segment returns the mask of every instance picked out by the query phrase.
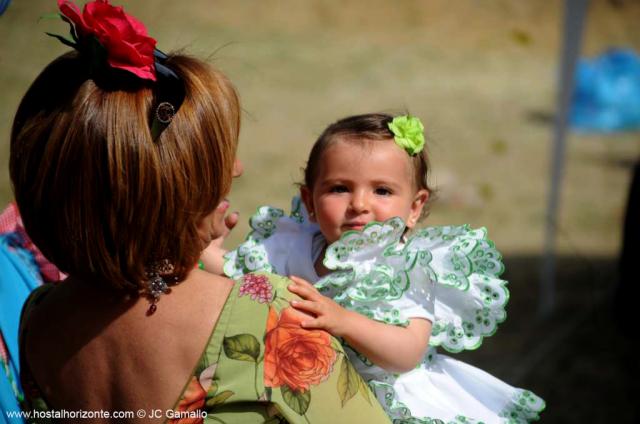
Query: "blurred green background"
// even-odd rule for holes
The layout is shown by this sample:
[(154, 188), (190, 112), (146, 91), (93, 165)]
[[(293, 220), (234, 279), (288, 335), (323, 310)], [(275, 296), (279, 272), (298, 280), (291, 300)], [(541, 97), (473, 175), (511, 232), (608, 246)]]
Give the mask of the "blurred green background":
[[(181, 49), (207, 59), (226, 72), (238, 87), (244, 109), (239, 154), (246, 171), (234, 184), (231, 207), (241, 213), (241, 222), (227, 242), (230, 247), (242, 240), (248, 229), (246, 221), (259, 205), (270, 204), (287, 209), (311, 145), (326, 125), (343, 116), (367, 112), (411, 112), (425, 122), (433, 170), (431, 181), (440, 192), (426, 225), (467, 223), (488, 228), (490, 236), (505, 255), (512, 294), (510, 317), (499, 336), (489, 339), (481, 350), (463, 357), (516, 384), (531, 388), (548, 400), (549, 409), (543, 422), (606, 422), (609, 417), (630, 418), (634, 409), (624, 401), (629, 394), (625, 339), (601, 340), (609, 330), (607, 300), (613, 285), (631, 166), (640, 155), (640, 137), (637, 133), (600, 136), (570, 135), (558, 228), (558, 307), (551, 321), (540, 322), (535, 316), (537, 273), (542, 248), (561, 33), (563, 3), (559, 1), (490, 0), (431, 1), (269, 0), (112, 1), (143, 21), (163, 51)], [(40, 70), (66, 48), (44, 32), (67, 34), (67, 24), (37, 18), (57, 10), (53, 0), (14, 0), (0, 22), (0, 206), (12, 200), (8, 175), (9, 131), (18, 101)], [(640, 2), (592, 0), (583, 37), (583, 54), (590, 57), (613, 45), (640, 49)], [(569, 365), (577, 361), (583, 360), (573, 374)], [(616, 390), (595, 390), (603, 384)], [(577, 313), (583, 321), (567, 320)], [(599, 315), (596, 325), (589, 319)]]

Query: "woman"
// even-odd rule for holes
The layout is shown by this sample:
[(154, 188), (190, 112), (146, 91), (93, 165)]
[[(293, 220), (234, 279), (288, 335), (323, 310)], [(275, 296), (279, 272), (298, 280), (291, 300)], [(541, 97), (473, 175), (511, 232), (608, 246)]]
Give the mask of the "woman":
[(249, 274), (237, 283), (198, 269), (198, 257), (206, 245), (226, 231), (224, 220), (231, 180), (243, 170), (235, 157), (239, 126), (239, 102), (233, 85), (223, 74), (198, 60), (185, 56), (160, 54), (141, 23), (103, 0), (88, 3), (82, 13), (70, 1), (58, 0), (61, 12), (72, 25), (75, 52), (63, 55), (46, 67), (25, 95), (16, 114), (11, 137), (10, 174), (26, 230), (45, 256), (70, 277), (58, 285), (44, 285), (35, 291), (24, 306), (21, 327), (21, 377), (26, 399), (23, 409), (36, 415), (74, 421), (81, 417), (116, 421), (253, 422), (286, 420), (292, 422), (352, 421), (387, 422), (386, 416), (347, 361), (338, 343), (323, 331), (305, 331), (298, 325), (302, 317), (289, 306), (288, 279), (266, 274)]

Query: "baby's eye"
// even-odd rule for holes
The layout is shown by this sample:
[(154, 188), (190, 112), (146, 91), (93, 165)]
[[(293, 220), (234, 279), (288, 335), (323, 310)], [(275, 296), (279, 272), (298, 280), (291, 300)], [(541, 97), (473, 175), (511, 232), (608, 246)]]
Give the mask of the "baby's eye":
[(388, 196), (392, 194), (392, 191), (389, 189), (385, 187), (379, 187), (375, 189), (375, 194), (382, 196)]
[(335, 185), (330, 188), (330, 192), (333, 193), (346, 193), (348, 190), (346, 186), (342, 185)]

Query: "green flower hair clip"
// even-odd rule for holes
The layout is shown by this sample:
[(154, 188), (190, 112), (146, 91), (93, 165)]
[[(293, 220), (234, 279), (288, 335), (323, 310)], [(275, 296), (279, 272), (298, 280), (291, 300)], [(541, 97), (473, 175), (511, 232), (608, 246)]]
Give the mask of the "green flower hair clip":
[(424, 135), (424, 126), (418, 118), (408, 115), (395, 117), (387, 126), (394, 135), (395, 144), (407, 151), (409, 155), (413, 156), (419, 153), (423, 150), (425, 142)]

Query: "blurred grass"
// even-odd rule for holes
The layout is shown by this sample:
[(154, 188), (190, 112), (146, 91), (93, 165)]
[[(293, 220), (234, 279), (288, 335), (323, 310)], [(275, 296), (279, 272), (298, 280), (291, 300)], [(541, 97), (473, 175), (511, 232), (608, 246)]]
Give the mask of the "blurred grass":
[[(434, 172), (432, 180), (440, 190), (440, 201), (435, 204), (427, 224), (465, 223), (488, 226), (491, 236), (505, 253), (538, 252), (541, 248), (548, 182), (550, 145), (561, 18), (561, 2), (501, 1), (424, 2), (416, 0), (393, 3), (377, 0), (368, 2), (325, 0), (299, 2), (291, 0), (254, 2), (197, 0), (186, 2), (158, 1), (114, 1), (142, 20), (163, 50), (182, 49), (201, 57), (208, 57), (231, 77), (240, 90), (244, 112), (239, 155), (245, 165), (245, 175), (236, 182), (231, 198), (233, 207), (241, 212), (242, 223), (229, 239), (229, 246), (243, 239), (247, 229), (246, 221), (258, 205), (269, 203), (286, 209), (312, 142), (327, 124), (346, 115), (371, 111), (410, 112), (421, 117), (426, 124)], [(559, 250), (565, 253), (616, 255), (629, 173), (625, 164), (640, 156), (640, 144), (638, 134), (569, 137), (567, 165), (562, 195)], [(7, 167), (10, 124), (21, 95), (44, 65), (66, 49), (43, 32), (67, 33), (63, 22), (37, 20), (39, 16), (55, 11), (54, 0), (14, 1), (0, 21), (0, 86), (4, 100), (0, 106), (0, 205), (12, 200)], [(639, 3), (593, 1), (585, 35), (585, 54), (594, 54), (613, 44), (640, 48), (640, 34), (632, 29), (640, 17)]]

